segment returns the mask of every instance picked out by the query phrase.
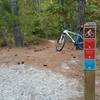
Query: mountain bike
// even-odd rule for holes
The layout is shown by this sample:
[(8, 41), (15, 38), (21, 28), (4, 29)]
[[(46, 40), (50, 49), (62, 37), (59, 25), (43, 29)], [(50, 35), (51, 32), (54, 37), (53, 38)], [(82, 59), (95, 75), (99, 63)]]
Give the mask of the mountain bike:
[(66, 42), (70, 39), (72, 43), (76, 46), (76, 49), (81, 49), (82, 51), (83, 47), (83, 35), (78, 33), (72, 32), (68, 30), (64, 30), (60, 35), (57, 41), (56, 49), (57, 51), (61, 51), (64, 47)]

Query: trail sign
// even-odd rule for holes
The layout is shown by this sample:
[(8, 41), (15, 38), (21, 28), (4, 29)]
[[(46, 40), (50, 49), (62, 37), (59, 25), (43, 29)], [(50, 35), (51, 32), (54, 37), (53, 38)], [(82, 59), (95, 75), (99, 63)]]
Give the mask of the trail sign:
[[(90, 23), (86, 23), (84, 26), (84, 69), (87, 70), (95, 70), (95, 64), (94, 63), (96, 63), (95, 60), (95, 55), (96, 41), (96, 24), (93, 22), (88, 22)], [(93, 64), (91, 68), (90, 64), (92, 64), (93, 63)], [(91, 58), (92, 60), (93, 61), (90, 60)]]
[(86, 23), (84, 26), (84, 75), (85, 79), (84, 77), (85, 81), (85, 100), (95, 100), (95, 76), (96, 62), (95, 58), (96, 44), (96, 23), (92, 22), (88, 22), (90, 23)]

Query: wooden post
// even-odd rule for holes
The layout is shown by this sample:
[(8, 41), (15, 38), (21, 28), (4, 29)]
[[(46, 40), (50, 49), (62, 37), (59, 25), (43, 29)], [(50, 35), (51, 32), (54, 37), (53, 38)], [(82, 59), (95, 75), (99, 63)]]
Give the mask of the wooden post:
[(85, 100), (95, 100), (95, 71), (85, 71)]
[(95, 53), (96, 49), (95, 51), (96, 45), (96, 24), (93, 22), (88, 22), (90, 23), (86, 23), (84, 26), (84, 69), (85, 83), (85, 100), (95, 100), (95, 72), (96, 66)]

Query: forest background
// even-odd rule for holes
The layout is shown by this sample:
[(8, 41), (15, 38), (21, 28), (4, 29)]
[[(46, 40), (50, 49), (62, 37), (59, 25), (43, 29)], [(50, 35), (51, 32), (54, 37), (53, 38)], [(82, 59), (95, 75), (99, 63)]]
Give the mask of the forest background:
[[(0, 0), (0, 46), (11, 46), (15, 45), (16, 47), (33, 45), (38, 44), (42, 41), (50, 39), (57, 39), (57, 37), (61, 31), (65, 28), (66, 28), (69, 30), (76, 32), (78, 32), (79, 26), (79, 19), (78, 15), (79, 13), (78, 8), (79, 4), (79, 0)], [(100, 0), (86, 0), (85, 5), (85, 14), (84, 16), (85, 22), (96, 22), (97, 26), (97, 46), (100, 46)]]

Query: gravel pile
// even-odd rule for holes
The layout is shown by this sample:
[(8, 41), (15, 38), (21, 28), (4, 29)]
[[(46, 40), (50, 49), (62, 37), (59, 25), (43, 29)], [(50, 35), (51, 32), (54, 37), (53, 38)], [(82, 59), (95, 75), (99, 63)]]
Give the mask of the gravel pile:
[(57, 73), (52, 72), (47, 69), (38, 69), (31, 67), (33, 66), (21, 65), (14, 65), (10, 66), (6, 65), (1, 65), (0, 68), (0, 100), (74, 100), (75, 97), (79, 97), (83, 95), (82, 88), (82, 87), (78, 81), (79, 80), (64, 77), (64, 76)]

